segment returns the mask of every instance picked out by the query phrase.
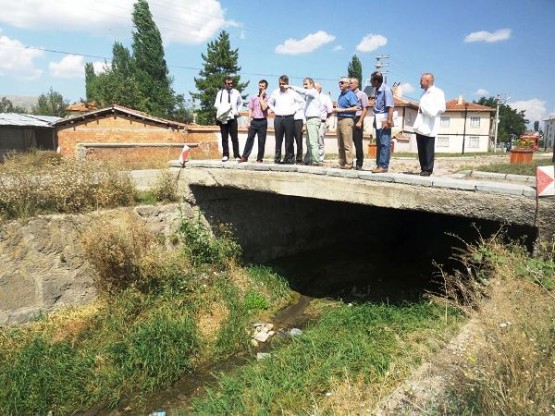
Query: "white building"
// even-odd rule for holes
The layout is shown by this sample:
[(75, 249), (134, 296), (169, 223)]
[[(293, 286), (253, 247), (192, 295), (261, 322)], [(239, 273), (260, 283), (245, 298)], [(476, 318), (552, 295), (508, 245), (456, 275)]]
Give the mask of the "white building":
[(544, 120), (544, 147), (548, 149), (552, 149), (554, 148), (555, 138), (555, 116), (551, 116), (551, 118)]

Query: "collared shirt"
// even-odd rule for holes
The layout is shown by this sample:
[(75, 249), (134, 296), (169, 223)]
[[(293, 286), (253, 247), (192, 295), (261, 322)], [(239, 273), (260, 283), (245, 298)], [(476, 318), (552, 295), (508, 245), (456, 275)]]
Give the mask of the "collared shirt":
[[(347, 108), (352, 107), (357, 105), (358, 100), (356, 95), (352, 90), (341, 91), (337, 101), (337, 106), (340, 108)], [(337, 115), (339, 117), (344, 117), (355, 118), (355, 113), (353, 112), (338, 112)]]
[[(251, 97), (247, 106), (248, 109), (251, 110), (251, 116), (256, 119), (258, 119), (267, 118), (268, 108), (267, 106), (266, 110), (262, 110), (260, 102), (260, 97), (257, 95)], [(269, 96), (265, 91), (263, 97), (266, 100), (268, 100)]]
[(363, 109), (368, 107), (368, 98), (367, 94), (359, 89), (355, 92), (358, 100), (357, 103), (357, 110), (355, 114), (356, 117), (361, 116)]
[(216, 98), (214, 104), (214, 106), (217, 110), (219, 106), (225, 102), (231, 104), (231, 110), (229, 114), (231, 118), (239, 114), (239, 111), (243, 104), (243, 101), (241, 95), (238, 90), (234, 89), (228, 90), (224, 88), (219, 91), (216, 95)]
[(393, 108), (394, 106), (393, 94), (391, 88), (384, 83), (380, 87), (376, 89), (376, 93), (374, 106), (373, 111), (374, 114), (385, 114), (388, 112), (388, 108)]
[(279, 89), (274, 90), (271, 95), (267, 102), (269, 106), (272, 111), (277, 116), (282, 116), (293, 115), (298, 110), (300, 105), (302, 105), (304, 101), (303, 101), (301, 96), (293, 90), (288, 89), (284, 92)]
[(321, 104), (320, 109), (320, 117), (322, 121), (326, 121), (328, 117), (332, 112), (333, 114), (333, 104), (331, 99), (329, 95), (324, 93), (320, 93), (320, 100)]
[(320, 118), (320, 99), (318, 90), (314, 88), (307, 89), (294, 86), (289, 87), (305, 97), (304, 114), (306, 118), (312, 117), (316, 117)]
[(413, 127), (414, 131), (425, 136), (434, 137), (436, 136), (439, 129), (441, 114), (445, 112), (446, 108), (445, 97), (442, 90), (432, 85), (422, 94), (419, 105), (419, 113)]

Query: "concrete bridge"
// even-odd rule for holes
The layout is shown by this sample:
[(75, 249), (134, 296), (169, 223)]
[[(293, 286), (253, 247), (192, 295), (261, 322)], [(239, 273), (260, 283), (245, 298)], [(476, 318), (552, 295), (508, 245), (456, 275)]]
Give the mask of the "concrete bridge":
[(470, 171), (448, 175), (425, 177), (400, 173), (373, 174), (368, 171), (343, 170), (327, 167), (209, 161), (189, 161), (178, 173), (180, 183), (183, 187), (186, 201), (201, 210), (208, 221), (232, 223), (248, 258), (262, 260), (328, 243), (362, 238), (367, 241), (390, 245), (395, 250), (411, 245), (446, 244), (444, 234), (449, 233), (466, 238), (477, 223), (480, 235), (487, 237), (505, 225), (511, 238), (522, 240), (531, 247), (539, 240), (550, 241), (555, 233), (555, 198), (536, 198), (535, 177), (474, 172)]

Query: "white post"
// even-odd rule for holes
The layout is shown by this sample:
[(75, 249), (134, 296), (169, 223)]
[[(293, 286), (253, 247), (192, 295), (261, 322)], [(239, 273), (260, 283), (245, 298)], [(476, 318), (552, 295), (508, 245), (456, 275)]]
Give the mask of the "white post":
[(495, 126), (494, 143), (494, 153), (496, 152), (497, 148), (498, 133), (499, 117), (499, 97), (497, 97), (496, 100), (497, 105), (496, 108)]

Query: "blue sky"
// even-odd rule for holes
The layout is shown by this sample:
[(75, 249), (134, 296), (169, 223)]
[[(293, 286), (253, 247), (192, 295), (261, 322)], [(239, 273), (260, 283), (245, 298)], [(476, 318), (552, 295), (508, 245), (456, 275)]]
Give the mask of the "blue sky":
[[(365, 79), (374, 70), (379, 56), (388, 56), (382, 60), (388, 83), (400, 82), (405, 96), (417, 99), (420, 95), (419, 80), (421, 72), (434, 72), (437, 86), (443, 89), (448, 99), (461, 95), (469, 102), (483, 96), (502, 96), (511, 107), (526, 111), (526, 116), (531, 122), (555, 116), (555, 0), (468, 0), (462, 1), (418, 0), (364, 0), (351, 4), (328, 0), (283, 1), (255, 0), (149, 0), (151, 11), (164, 40), (167, 61), (176, 92), (187, 95), (195, 89), (194, 80), (202, 66), (201, 54), (206, 51), (206, 44), (224, 30), (229, 31), (232, 48), (238, 48), (242, 80), (251, 80), (246, 93), (255, 91), (258, 79), (267, 78), (271, 90), (277, 86), (277, 76), (288, 74), (294, 84), (300, 85), (304, 76), (311, 76), (335, 97), (338, 93), (337, 79), (347, 73), (347, 65), (355, 54), (361, 59)], [(133, 0), (0, 0), (0, 95), (38, 96), (52, 88), (74, 103), (85, 97), (84, 62), (94, 62), (98, 68), (111, 59), (113, 42), (118, 41), (130, 48), (132, 31), (131, 16)]]

